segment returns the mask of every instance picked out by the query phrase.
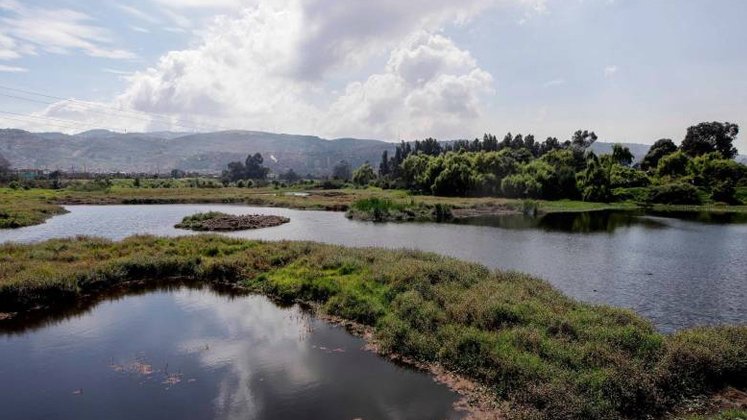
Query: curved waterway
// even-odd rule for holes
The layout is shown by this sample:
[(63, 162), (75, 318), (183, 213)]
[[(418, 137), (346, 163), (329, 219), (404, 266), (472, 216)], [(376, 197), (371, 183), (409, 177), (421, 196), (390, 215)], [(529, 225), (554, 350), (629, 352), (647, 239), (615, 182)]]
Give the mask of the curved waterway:
[(0, 323), (0, 404), (3, 419), (208, 419), (452, 419), (463, 417), (453, 406), (459, 396), (435, 381), (427, 374), (396, 365), (362, 348), (365, 343), (341, 328), (316, 319), (297, 306), (280, 307), (264, 297), (227, 295), (207, 288), (196, 289), (181, 285), (105, 297), (103, 302), (83, 304), (37, 320), (28, 316)]
[(538, 218), (513, 215), (474, 221), (470, 224), (396, 223), (379, 224), (347, 220), (342, 213), (207, 204), (203, 205), (151, 205), (67, 206), (70, 213), (52, 218), (46, 224), (13, 230), (0, 230), (0, 242), (11, 241), (32, 242), (53, 238), (87, 235), (120, 239), (136, 234), (171, 235), (189, 235), (195, 233), (173, 228), (183, 217), (197, 212), (214, 210), (237, 214), (274, 214), (289, 217), (291, 222), (282, 226), (252, 231), (234, 232), (228, 236), (266, 240), (308, 240), (351, 246), (367, 246), (420, 249), (482, 263), (490, 267), (531, 273), (545, 279), (567, 294), (584, 301), (630, 308), (652, 320), (659, 329), (666, 332), (697, 325), (747, 323), (747, 226), (744, 215), (704, 216), (681, 214), (671, 217), (615, 212), (553, 214)]

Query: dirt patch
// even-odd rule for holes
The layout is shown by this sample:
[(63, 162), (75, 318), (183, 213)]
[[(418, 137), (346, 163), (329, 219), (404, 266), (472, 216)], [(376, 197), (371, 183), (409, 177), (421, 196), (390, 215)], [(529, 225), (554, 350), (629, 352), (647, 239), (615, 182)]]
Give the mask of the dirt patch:
[(187, 217), (180, 223), (175, 226), (177, 228), (199, 231), (232, 231), (256, 229), (278, 226), (289, 222), (290, 218), (272, 215), (231, 215), (219, 213), (210, 213), (208, 214), (199, 214)]
[(709, 396), (701, 396), (687, 401), (682, 408), (674, 413), (670, 418), (680, 418), (690, 416), (701, 416), (709, 418), (719, 413), (729, 410), (747, 410), (747, 392), (732, 387), (728, 387), (717, 393)]

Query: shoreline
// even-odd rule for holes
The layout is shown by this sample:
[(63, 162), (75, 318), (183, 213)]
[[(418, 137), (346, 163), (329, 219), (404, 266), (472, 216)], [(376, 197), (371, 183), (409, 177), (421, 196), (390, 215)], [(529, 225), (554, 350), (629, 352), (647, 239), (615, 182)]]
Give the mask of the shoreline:
[[(374, 199), (389, 200), (406, 208), (439, 208), (450, 211), (456, 218), (505, 214), (509, 212), (525, 213), (528, 209), (538, 214), (611, 210), (640, 210), (724, 213), (747, 213), (747, 206), (698, 205), (693, 206), (656, 205), (649, 207), (629, 202), (611, 203), (598, 203), (562, 200), (558, 201), (526, 200), (491, 197), (447, 197), (420, 195), (413, 195), (401, 190), (355, 189), (338, 190), (258, 189), (236, 188), (139, 188), (119, 188), (108, 191), (86, 192), (66, 190), (15, 190), (0, 187), (0, 228), (17, 228), (44, 223), (47, 219), (66, 212), (62, 206), (69, 205), (137, 205), (160, 204), (230, 204), (265, 207), (343, 212), (350, 210), (359, 200)], [(412, 221), (423, 217), (426, 221), (449, 222), (441, 216), (417, 212), (411, 217), (404, 217)], [(363, 221), (368, 215), (360, 215)]]
[[(238, 240), (210, 234), (177, 238), (133, 237), (117, 242), (88, 238), (52, 240), (30, 245), (7, 244), (0, 247), (12, 259), (4, 275), (0, 272), (0, 313), (20, 312), (60, 301), (80, 302), (117, 287), (138, 288), (133, 279), (148, 278), (147, 282), (176, 277), (258, 293), (285, 303), (307, 302), (319, 316), (330, 317), (374, 339), (371, 348), (405, 362), (412, 361), (460, 389), (477, 412), (496, 412), (480, 408), (473, 383), (484, 387), (492, 401), (505, 401), (509, 410), (545, 418), (585, 413), (594, 418), (607, 411), (622, 416), (660, 415), (679, 406), (693, 395), (709, 394), (732, 384), (747, 364), (747, 326), (695, 328), (668, 335), (656, 332), (650, 322), (627, 310), (578, 302), (560, 293), (544, 281), (521, 274), (489, 270), (483, 266), (427, 253), (366, 248), (350, 248), (306, 242), (269, 242)], [(583, 379), (593, 374), (597, 379), (597, 386)], [(730, 355), (728, 360), (714, 358), (716, 354)], [(499, 402), (490, 409), (504, 412)]]

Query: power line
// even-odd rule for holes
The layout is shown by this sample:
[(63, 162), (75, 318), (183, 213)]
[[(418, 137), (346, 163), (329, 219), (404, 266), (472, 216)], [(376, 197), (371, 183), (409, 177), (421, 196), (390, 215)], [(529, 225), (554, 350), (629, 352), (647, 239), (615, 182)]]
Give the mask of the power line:
[(8, 111), (4, 111), (0, 110), (0, 113), (22, 117), (27, 118), (31, 118), (43, 120), (59, 121), (60, 122), (77, 126), (80, 125), (85, 126), (96, 127), (96, 125), (79, 121), (42, 116), (38, 116), (25, 114), (16, 113)]
[[(121, 117), (135, 119), (147, 122), (160, 122), (153, 119), (157, 118), (166, 119), (160, 123), (200, 131), (204, 128), (209, 128), (215, 130), (230, 130), (228, 128), (213, 124), (201, 124), (178, 118), (168, 115), (149, 112), (125, 110), (99, 103), (72, 99), (36, 92), (29, 90), (0, 85), (0, 88), (15, 92), (68, 102), (76, 105), (80, 107), (84, 105), (108, 109), (121, 114), (130, 114), (131, 116), (120, 115)], [(0, 93), (0, 95), (21, 100), (48, 105), (52, 105), (56, 102), (43, 101), (35, 99)], [(103, 115), (112, 116), (108, 114), (86, 108), (85, 110)], [(149, 119), (139, 118), (143, 116), (151, 117)], [(184, 125), (185, 120), (188, 124)]]
[[(22, 119), (4, 116), (0, 116), (0, 119), (15, 121), (26, 123), (33, 123), (33, 121), (24, 120)], [(64, 125), (52, 123), (47, 123), (47, 125), (54, 126), (61, 128), (70, 129), (77, 129), (77, 127), (72, 127), (69, 125)]]

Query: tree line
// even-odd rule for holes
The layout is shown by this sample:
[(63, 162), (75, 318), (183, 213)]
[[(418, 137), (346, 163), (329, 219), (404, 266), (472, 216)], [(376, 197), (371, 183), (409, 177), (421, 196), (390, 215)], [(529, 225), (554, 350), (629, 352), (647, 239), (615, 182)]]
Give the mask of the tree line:
[(737, 188), (747, 185), (747, 167), (732, 160), (738, 155), (734, 144), (740, 128), (732, 123), (706, 122), (688, 128), (686, 135), (678, 147), (670, 138), (656, 141), (640, 162), (634, 163), (634, 157), (628, 148), (616, 143), (609, 154), (598, 155), (589, 149), (598, 137), (593, 131), (577, 130), (570, 139), (562, 142), (553, 136), (539, 143), (533, 135), (508, 134), (499, 141), (493, 134), (485, 134), (482, 139), (443, 143), (431, 138), (397, 145), (393, 155), (384, 151), (378, 170), (378, 185), (391, 188), (405, 188), (419, 193), (449, 196), (500, 196), (512, 198), (557, 199), (577, 199), (602, 202), (629, 200), (679, 204), (696, 204), (708, 200), (738, 204)]
[[(383, 188), (404, 189), (417, 193), (445, 196), (491, 196), (553, 200), (568, 199), (600, 202), (625, 201), (682, 204), (696, 204), (709, 201), (737, 204), (741, 202), (738, 190), (747, 186), (747, 166), (736, 162), (737, 150), (734, 144), (739, 132), (738, 125), (726, 122), (704, 122), (689, 128), (679, 147), (672, 139), (660, 139), (653, 144), (643, 158), (637, 163), (629, 148), (614, 143), (611, 153), (597, 155), (590, 148), (599, 139), (594, 131), (578, 130), (566, 141), (551, 136), (540, 143), (533, 135), (507, 134), (500, 140), (494, 135), (486, 134), (480, 139), (443, 142), (430, 138), (397, 144), (392, 155), (388, 150), (383, 152), (378, 168), (366, 163), (354, 170), (346, 160), (337, 163), (330, 174), (330, 179), (362, 186), (375, 185)], [(270, 170), (263, 166), (261, 153), (247, 156), (246, 162), (231, 162), (222, 175), (225, 184), (242, 180), (265, 180)], [(292, 170), (278, 177), (290, 184), (303, 179)]]

